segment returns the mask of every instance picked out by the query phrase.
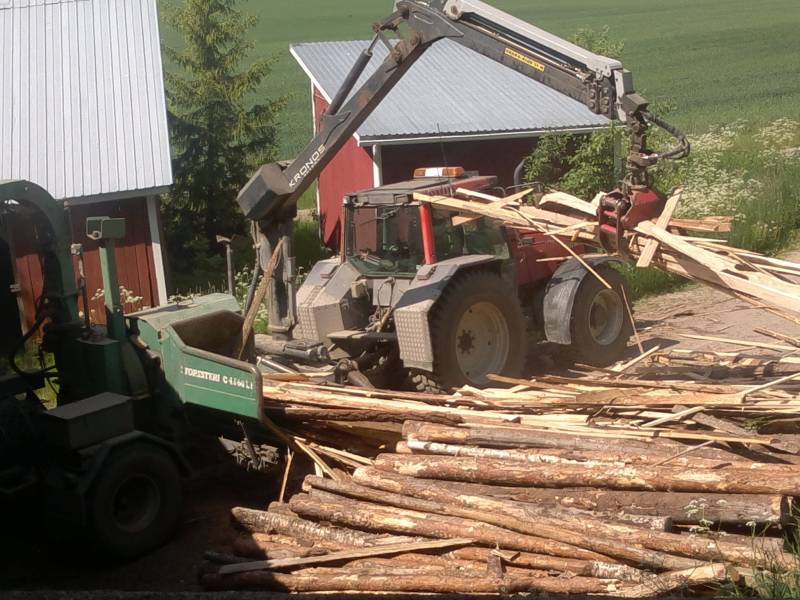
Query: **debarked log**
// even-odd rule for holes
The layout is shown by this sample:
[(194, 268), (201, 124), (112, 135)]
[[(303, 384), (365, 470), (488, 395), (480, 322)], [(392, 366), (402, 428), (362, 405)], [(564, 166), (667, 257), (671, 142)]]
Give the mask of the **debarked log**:
[(396, 454), (424, 454), (504, 459), (536, 464), (543, 463), (557, 463), (572, 464), (595, 463), (647, 465), (657, 466), (663, 463), (670, 467), (685, 467), (714, 469), (725, 467), (758, 470), (773, 469), (779, 472), (790, 473), (797, 470), (795, 466), (789, 465), (758, 463), (742, 458), (735, 460), (706, 459), (694, 456), (694, 452), (679, 457), (677, 449), (672, 450), (674, 458), (665, 457), (664, 453), (656, 453), (637, 450), (618, 452), (611, 449), (600, 451), (556, 449), (510, 449), (488, 448), (410, 439), (396, 444)]
[(774, 524), (787, 524), (792, 511), (790, 498), (778, 495), (756, 494), (727, 494), (676, 492), (669, 493), (638, 491), (619, 491), (598, 489), (564, 490), (526, 488), (526, 501), (579, 507), (587, 510), (612, 513), (622, 511), (633, 514), (669, 516), (674, 523), (693, 525), (705, 522), (728, 524), (741, 523)]
[[(483, 425), (474, 425), (467, 427), (455, 427), (418, 421), (406, 421), (403, 426), (403, 437), (407, 439), (454, 444), (495, 448), (542, 448), (610, 452), (621, 454), (632, 453), (641, 453), (660, 454), (664, 459), (692, 446), (661, 438), (642, 439), (603, 437), (595, 437), (580, 434), (538, 430), (522, 427)], [(692, 451), (692, 456), (724, 461), (742, 460), (734, 454), (714, 448), (701, 448)]]

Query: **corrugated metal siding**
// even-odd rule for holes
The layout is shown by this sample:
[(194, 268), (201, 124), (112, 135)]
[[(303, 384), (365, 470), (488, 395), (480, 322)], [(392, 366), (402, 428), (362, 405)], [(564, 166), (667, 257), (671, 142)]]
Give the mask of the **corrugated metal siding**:
[(172, 184), (156, 0), (0, 0), (0, 179), (30, 179), (60, 199), (88, 197), (141, 195)]
[[(434, 44), (414, 65), (357, 131), (362, 143), (377, 139), (458, 134), (498, 133), (596, 127), (608, 124), (608, 119), (593, 113), (583, 105), (521, 74), (452, 41), (445, 39)], [(319, 85), (329, 98), (335, 95), (358, 56), (370, 42), (364, 41), (345, 41), (298, 44), (291, 46), (294, 56)], [(359, 81), (359, 86), (372, 74), (389, 53), (383, 45), (377, 44), (373, 59)]]

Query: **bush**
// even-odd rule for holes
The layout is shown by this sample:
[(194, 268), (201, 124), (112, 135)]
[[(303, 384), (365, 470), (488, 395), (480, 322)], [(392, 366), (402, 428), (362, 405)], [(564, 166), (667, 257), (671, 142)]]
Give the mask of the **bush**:
[(294, 236), (294, 251), (299, 271), (308, 271), (320, 260), (324, 258), (328, 253), (326, 249), (322, 246), (319, 233), (319, 223), (315, 220), (304, 219), (295, 221)]
[[(679, 185), (685, 188), (676, 216), (698, 218), (713, 215), (732, 215), (735, 220), (728, 241), (734, 246), (766, 253), (776, 253), (795, 241), (800, 222), (800, 122), (783, 118), (760, 127), (743, 121), (710, 129), (703, 133), (691, 136), (692, 152), (686, 159), (661, 163), (651, 171), (655, 187), (667, 192)], [(622, 127), (611, 127), (586, 136), (553, 134), (543, 137), (534, 154), (528, 159), (526, 175), (529, 181), (538, 180), (560, 190), (590, 200), (597, 192), (611, 190), (616, 182), (614, 148), (622, 145)], [(635, 296), (667, 290), (681, 282), (680, 278), (654, 271), (629, 268), (628, 273)], [(656, 133), (653, 137), (654, 147), (663, 147), (669, 143), (664, 134)]]

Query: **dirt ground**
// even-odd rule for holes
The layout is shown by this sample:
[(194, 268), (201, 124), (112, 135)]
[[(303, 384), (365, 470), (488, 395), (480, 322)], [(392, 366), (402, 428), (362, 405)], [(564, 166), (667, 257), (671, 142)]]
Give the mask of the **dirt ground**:
[[(800, 326), (788, 320), (748, 303), (702, 285), (691, 285), (678, 291), (644, 299), (634, 306), (637, 325), (646, 350), (657, 344), (663, 349), (674, 348), (730, 352), (746, 350), (749, 355), (775, 355), (775, 352), (756, 349), (746, 349), (740, 346), (714, 341), (696, 340), (681, 336), (687, 334), (787, 345), (777, 340), (755, 332), (754, 328), (767, 329), (800, 339)], [(786, 255), (786, 260), (800, 261), (800, 250)], [(635, 356), (637, 349), (633, 347), (628, 349), (631, 356)]]
[(223, 548), (232, 541), (233, 534), (228, 519), (228, 511), (232, 506), (239, 505), (261, 508), (274, 493), (271, 482), (262, 477), (225, 474), (214, 479), (193, 483), (185, 493), (185, 508), (181, 527), (172, 541), (152, 554), (125, 564), (108, 563), (88, 550), (81, 540), (59, 540), (54, 544), (50, 542), (46, 531), (36, 523), (35, 517), (22, 509), (20, 514), (12, 516), (6, 512), (2, 517), (2, 543), (0, 547), (0, 589), (33, 590), (119, 590), (196, 591), (200, 589), (196, 582), (196, 568), (205, 550), (211, 548)]
[[(263, 507), (275, 496), (275, 480), (264, 476), (230, 476), (224, 475), (194, 485), (186, 494), (187, 505), (181, 529), (173, 541), (147, 557), (125, 564), (105, 564), (91, 566), (78, 541), (68, 541), (56, 548), (46, 542), (46, 533), (31, 523), (36, 523), (35, 517), (19, 518), (15, 515), (2, 514), (2, 542), (0, 546), (0, 590), (112, 590), (182, 592), (199, 591), (195, 571), (204, 551), (212, 548), (223, 549), (231, 542), (233, 534), (228, 521), (229, 509), (236, 505)], [(675, 292), (645, 299), (634, 307), (638, 331), (646, 350), (657, 344), (662, 348), (687, 348), (707, 350), (735, 351), (743, 348), (718, 342), (693, 340), (681, 337), (685, 333), (778, 343), (753, 331), (753, 327), (762, 327), (800, 338), (800, 326), (743, 302), (701, 286), (690, 286)], [(630, 346), (629, 353), (632, 357), (638, 354), (637, 346)], [(747, 350), (747, 354), (765, 354), (760, 350)], [(67, 591), (62, 597), (77, 597)], [(800, 258), (799, 252), (791, 258)]]

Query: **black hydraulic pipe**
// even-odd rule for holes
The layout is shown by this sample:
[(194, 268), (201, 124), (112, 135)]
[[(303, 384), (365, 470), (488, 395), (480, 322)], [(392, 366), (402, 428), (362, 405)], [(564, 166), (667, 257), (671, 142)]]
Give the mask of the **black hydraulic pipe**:
[(678, 145), (670, 150), (659, 154), (659, 158), (676, 160), (686, 157), (690, 152), (690, 144), (687, 137), (684, 132), (654, 114), (648, 112), (644, 114), (646, 119), (666, 131), (677, 140)]
[(332, 115), (337, 113), (349, 95), (361, 75), (373, 56), (373, 48), (378, 38), (376, 35), (369, 47), (361, 53), (345, 79), (342, 85), (328, 107), (327, 114)]

